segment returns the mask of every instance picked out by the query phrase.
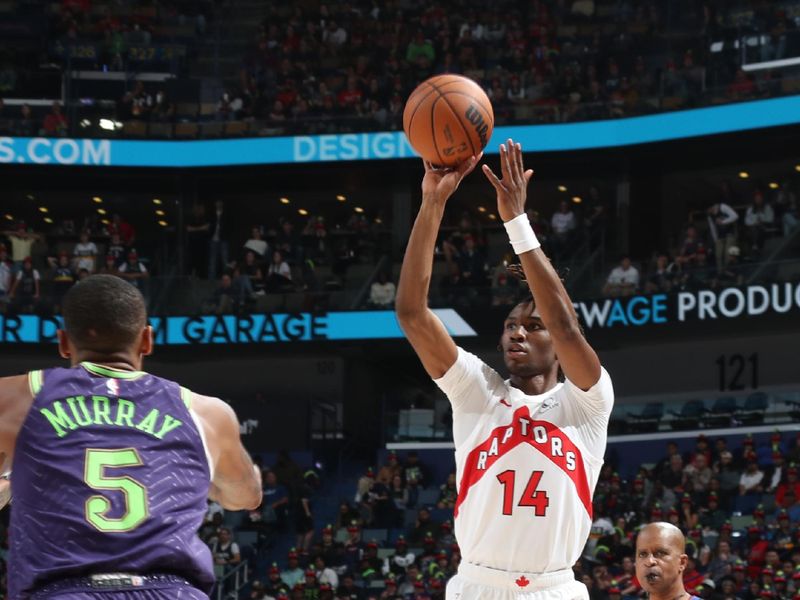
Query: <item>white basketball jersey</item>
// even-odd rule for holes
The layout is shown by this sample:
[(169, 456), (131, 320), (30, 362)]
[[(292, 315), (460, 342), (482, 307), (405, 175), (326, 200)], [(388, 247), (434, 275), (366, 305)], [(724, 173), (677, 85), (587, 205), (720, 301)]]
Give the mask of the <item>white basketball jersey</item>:
[(452, 403), (458, 497), (455, 509), (455, 533), (464, 560), (473, 564), (511, 572), (542, 573), (568, 569), (577, 561), (588, 537), (592, 521), (592, 496), (603, 462), (609, 417), (613, 404), (613, 387), (608, 373), (602, 368), (600, 380), (586, 392), (567, 381), (538, 396), (525, 395), (477, 357), (460, 348), (457, 362), (436, 382)]

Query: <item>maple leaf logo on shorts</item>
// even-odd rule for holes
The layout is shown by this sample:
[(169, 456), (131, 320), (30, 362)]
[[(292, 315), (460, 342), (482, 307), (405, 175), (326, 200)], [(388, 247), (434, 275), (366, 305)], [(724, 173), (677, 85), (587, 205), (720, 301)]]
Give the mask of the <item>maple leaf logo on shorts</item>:
[(525, 587), (531, 582), (523, 575), (514, 581), (520, 587)]

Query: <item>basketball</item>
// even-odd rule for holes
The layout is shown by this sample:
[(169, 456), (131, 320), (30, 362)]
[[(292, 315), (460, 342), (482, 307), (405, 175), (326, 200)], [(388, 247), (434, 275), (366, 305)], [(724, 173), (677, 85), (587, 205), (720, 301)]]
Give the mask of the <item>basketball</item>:
[(494, 116), (490, 100), (481, 87), (474, 81), (464, 76), (447, 74), (431, 77), (419, 85), (410, 95), (404, 108), (403, 123), (405, 133), (412, 147), (425, 160), (439, 166), (453, 167), (474, 155), (478, 155), (487, 144), (493, 130)]

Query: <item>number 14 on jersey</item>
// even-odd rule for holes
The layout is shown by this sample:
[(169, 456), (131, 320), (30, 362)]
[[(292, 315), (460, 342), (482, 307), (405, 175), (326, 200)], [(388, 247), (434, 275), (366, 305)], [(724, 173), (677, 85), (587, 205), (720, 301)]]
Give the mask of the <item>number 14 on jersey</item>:
[[(546, 517), (546, 512), (549, 505), (549, 498), (546, 491), (542, 490), (537, 490), (544, 471), (533, 471), (530, 477), (518, 503), (519, 507), (533, 507), (535, 517)], [(513, 509), (516, 480), (516, 470), (507, 470), (497, 475), (497, 479), (503, 487), (503, 514), (509, 516), (513, 515)]]

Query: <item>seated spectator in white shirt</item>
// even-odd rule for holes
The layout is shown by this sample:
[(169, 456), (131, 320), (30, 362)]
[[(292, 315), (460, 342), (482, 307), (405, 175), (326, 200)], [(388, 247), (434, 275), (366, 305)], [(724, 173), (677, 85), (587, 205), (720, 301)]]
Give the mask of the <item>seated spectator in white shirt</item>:
[(273, 258), (267, 269), (267, 278), (265, 287), (268, 292), (285, 291), (292, 287), (292, 273), (289, 264), (284, 260), (281, 252), (276, 249), (273, 253)]
[(606, 283), (603, 289), (604, 294), (610, 296), (628, 296), (633, 294), (638, 290), (640, 277), (638, 270), (633, 266), (629, 257), (626, 256), (621, 259), (620, 265), (614, 268), (609, 275)]
[(245, 250), (251, 250), (256, 254), (256, 258), (260, 261), (265, 257), (267, 251), (268, 245), (266, 241), (263, 238), (260, 227), (254, 226), (251, 232), (251, 236), (244, 245)]
[(377, 275), (377, 280), (372, 283), (370, 290), (370, 294), (368, 302), (370, 306), (378, 308), (391, 308), (394, 304), (396, 292), (396, 287), (394, 283), (388, 280), (386, 273), (382, 271)]
[(73, 252), (75, 259), (75, 270), (78, 271), (85, 268), (90, 274), (96, 272), (96, 259), (98, 252), (97, 246), (89, 240), (89, 231), (83, 231), (80, 235), (80, 242), (75, 245)]

